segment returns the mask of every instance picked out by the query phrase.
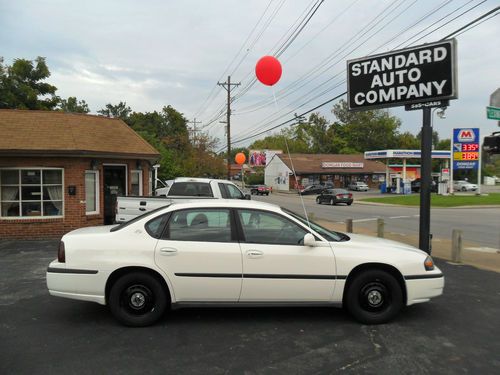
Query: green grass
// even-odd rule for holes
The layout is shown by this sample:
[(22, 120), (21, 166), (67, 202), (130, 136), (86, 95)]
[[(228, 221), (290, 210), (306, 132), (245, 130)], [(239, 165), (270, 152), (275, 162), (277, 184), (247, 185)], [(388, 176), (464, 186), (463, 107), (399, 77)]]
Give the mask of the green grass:
[[(483, 195), (479, 196), (475, 195), (452, 195), (444, 196), (435, 194), (431, 194), (431, 206), (436, 207), (450, 207), (463, 206), (486, 205), (500, 205), (500, 193), (490, 193), (487, 195)], [(362, 201), (400, 205), (419, 206), (420, 202), (420, 194), (411, 194), (413, 195), (399, 196), (386, 196), (378, 198), (369, 198), (359, 199)]]

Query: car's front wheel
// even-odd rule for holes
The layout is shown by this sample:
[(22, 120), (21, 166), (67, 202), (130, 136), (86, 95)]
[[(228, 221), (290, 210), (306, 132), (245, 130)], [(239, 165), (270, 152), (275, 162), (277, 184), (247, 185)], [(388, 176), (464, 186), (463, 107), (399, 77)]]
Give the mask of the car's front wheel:
[(166, 311), (169, 300), (166, 292), (161, 282), (155, 276), (142, 272), (131, 272), (121, 277), (115, 282), (111, 288), (109, 296), (109, 306), (112, 313), (117, 320), (125, 325), (139, 327), (151, 325), (160, 319)]
[(365, 324), (380, 324), (388, 322), (397, 315), (403, 306), (403, 293), (400, 285), (396, 278), (389, 273), (381, 270), (374, 269), (365, 271), (358, 275), (349, 283), (344, 302), (349, 312), (359, 321)]

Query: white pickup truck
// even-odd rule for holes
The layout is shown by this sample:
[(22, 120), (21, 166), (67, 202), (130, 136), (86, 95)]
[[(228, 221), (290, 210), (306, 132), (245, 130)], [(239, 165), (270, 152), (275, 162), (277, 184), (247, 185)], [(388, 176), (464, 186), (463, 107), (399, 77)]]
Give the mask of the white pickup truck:
[(169, 186), (162, 189), (162, 195), (152, 197), (150, 196), (121, 196), (117, 197), (115, 222), (120, 223), (127, 222), (133, 218), (160, 207), (166, 206), (178, 202), (183, 202), (195, 199), (250, 199), (250, 194), (245, 194), (232, 182), (225, 180), (181, 177), (174, 180), (169, 180)]

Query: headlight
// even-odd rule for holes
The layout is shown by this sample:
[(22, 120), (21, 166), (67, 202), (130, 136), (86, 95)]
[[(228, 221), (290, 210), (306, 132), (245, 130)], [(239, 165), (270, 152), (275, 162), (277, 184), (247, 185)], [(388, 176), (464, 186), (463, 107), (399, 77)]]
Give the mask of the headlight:
[(424, 262), (424, 266), (426, 271), (430, 271), (434, 270), (434, 264), (433, 259), (429, 256), (427, 256)]

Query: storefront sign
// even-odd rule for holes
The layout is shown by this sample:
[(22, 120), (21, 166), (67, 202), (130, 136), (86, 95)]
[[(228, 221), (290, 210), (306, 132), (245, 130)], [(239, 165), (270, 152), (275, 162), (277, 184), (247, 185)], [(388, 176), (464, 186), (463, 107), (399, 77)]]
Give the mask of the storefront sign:
[(322, 162), (321, 165), (322, 168), (364, 168), (364, 163), (362, 162)]
[(453, 129), (453, 169), (477, 169), (479, 165), (479, 161), (480, 155), (479, 156), (480, 149), (479, 128), (464, 128), (460, 129)]
[(456, 41), (453, 39), (390, 52), (347, 61), (348, 79), (348, 101), (350, 110), (362, 110), (398, 106), (409, 104), (452, 99), (457, 98), (456, 55)]

